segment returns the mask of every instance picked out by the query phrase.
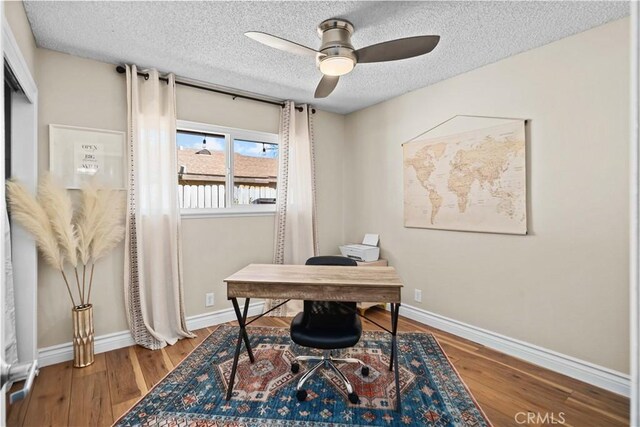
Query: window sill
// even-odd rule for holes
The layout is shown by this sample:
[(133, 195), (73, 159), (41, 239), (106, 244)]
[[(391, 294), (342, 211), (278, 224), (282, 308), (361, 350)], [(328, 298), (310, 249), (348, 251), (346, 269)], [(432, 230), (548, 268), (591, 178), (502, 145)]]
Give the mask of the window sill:
[(275, 205), (258, 206), (237, 207), (229, 208), (197, 209), (181, 209), (180, 214), (182, 219), (220, 218), (225, 217), (245, 217), (268, 216), (274, 216), (276, 212), (276, 208)]

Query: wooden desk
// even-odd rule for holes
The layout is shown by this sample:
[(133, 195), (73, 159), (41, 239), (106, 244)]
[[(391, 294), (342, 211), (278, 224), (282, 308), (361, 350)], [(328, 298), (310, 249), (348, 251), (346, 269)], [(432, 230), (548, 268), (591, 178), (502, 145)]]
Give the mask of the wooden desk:
[[(373, 321), (373, 323), (390, 333), (392, 337), (390, 370), (394, 370), (396, 391), (396, 410), (400, 413), (401, 403), (399, 380), (399, 370), (392, 368), (398, 365), (397, 336), (398, 315), (400, 307), (402, 282), (393, 267), (376, 267), (360, 268), (337, 266), (316, 266), (261, 264), (251, 264), (225, 279), (227, 286), (227, 298), (232, 302), (239, 325), (239, 332), (226, 399), (231, 399), (236, 371), (243, 340), (252, 364), (254, 360), (246, 328), (249, 324), (291, 299), (346, 302), (377, 301), (391, 304), (391, 331)], [(281, 304), (247, 322), (247, 317), (250, 298), (286, 299)], [(245, 298), (244, 309), (241, 313), (237, 298)]]

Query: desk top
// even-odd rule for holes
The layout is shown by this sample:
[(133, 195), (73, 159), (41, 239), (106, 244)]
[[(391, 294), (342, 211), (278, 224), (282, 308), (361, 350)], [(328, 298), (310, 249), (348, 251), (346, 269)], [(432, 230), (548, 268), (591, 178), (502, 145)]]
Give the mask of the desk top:
[(227, 298), (240, 297), (290, 299), (303, 299), (333, 301), (361, 301), (400, 302), (400, 293), (403, 285), (394, 268), (390, 267), (374, 267), (360, 268), (337, 266), (316, 266), (294, 265), (260, 264), (251, 264), (223, 280), (227, 283)]

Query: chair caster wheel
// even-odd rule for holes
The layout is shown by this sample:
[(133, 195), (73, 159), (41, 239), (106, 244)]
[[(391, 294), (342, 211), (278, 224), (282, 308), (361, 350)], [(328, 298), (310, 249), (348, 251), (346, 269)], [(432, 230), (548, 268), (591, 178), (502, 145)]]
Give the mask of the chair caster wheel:
[(368, 377), (370, 372), (369, 367), (365, 366), (364, 365), (361, 369), (361, 373), (363, 377)]
[(298, 400), (298, 401), (302, 402), (306, 400), (307, 396), (307, 392), (305, 389), (301, 389), (296, 391), (296, 396)]
[(291, 365), (291, 372), (294, 373), (298, 373), (300, 368), (300, 367), (299, 363), (295, 362), (294, 361)]
[(358, 404), (359, 402), (359, 398), (358, 396), (355, 392), (353, 393), (348, 394), (348, 398), (351, 403), (354, 404)]

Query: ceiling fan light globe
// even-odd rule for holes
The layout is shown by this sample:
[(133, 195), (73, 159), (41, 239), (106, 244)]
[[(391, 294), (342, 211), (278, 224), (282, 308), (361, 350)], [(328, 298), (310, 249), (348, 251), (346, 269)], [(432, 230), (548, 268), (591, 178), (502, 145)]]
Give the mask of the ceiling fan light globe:
[(324, 58), (320, 59), (319, 69), (324, 75), (333, 76), (341, 76), (347, 74), (352, 71), (355, 66), (355, 62), (352, 58), (348, 57), (340, 56), (329, 56)]

